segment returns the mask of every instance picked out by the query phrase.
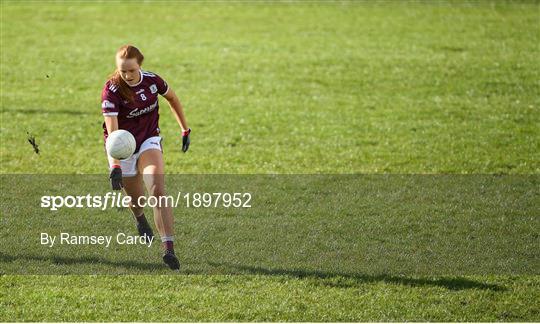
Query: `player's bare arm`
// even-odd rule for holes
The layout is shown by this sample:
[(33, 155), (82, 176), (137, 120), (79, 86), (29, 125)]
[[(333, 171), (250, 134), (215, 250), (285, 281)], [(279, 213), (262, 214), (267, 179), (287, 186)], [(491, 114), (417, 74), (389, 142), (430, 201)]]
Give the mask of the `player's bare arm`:
[(172, 111), (174, 116), (182, 130), (183, 131), (185, 131), (189, 129), (184, 113), (183, 108), (179, 99), (173, 89), (170, 88), (164, 96), (167, 100)]
[[(120, 161), (111, 157), (111, 156), (107, 155), (109, 163), (110, 169), (110, 174), (109, 176), (113, 190), (119, 190), (123, 187), (122, 178), (122, 174), (120, 165)], [(118, 118), (115, 116), (104, 116), (105, 124), (107, 130), (109, 134), (119, 129), (118, 124)]]
[(184, 113), (183, 108), (179, 99), (173, 90), (170, 87), (164, 96), (167, 100), (175, 118), (180, 126), (182, 130), (182, 151), (185, 152), (188, 150), (190, 143), (190, 137), (189, 137), (191, 130), (188, 126)]

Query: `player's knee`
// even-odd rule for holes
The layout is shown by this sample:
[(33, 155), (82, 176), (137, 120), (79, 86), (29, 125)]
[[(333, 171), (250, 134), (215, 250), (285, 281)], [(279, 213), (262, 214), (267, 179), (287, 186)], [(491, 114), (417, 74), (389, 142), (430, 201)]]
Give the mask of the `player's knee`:
[(163, 186), (161, 185), (153, 185), (150, 189), (150, 195), (159, 199), (162, 197), (164, 197), (166, 194)]

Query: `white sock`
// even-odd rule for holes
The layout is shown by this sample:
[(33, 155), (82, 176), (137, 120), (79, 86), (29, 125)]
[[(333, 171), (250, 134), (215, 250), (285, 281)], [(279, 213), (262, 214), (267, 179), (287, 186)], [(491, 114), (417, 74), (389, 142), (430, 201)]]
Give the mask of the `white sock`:
[(162, 242), (173, 242), (174, 240), (174, 236), (170, 235), (172, 236), (162, 236), (161, 239)]

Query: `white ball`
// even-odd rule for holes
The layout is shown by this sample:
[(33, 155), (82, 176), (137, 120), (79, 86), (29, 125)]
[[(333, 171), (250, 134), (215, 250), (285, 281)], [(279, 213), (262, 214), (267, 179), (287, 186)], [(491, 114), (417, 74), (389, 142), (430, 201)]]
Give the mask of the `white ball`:
[(115, 131), (108, 135), (106, 142), (106, 148), (108, 155), (115, 159), (122, 160), (127, 159), (132, 156), (136, 148), (136, 141), (133, 135), (128, 131), (120, 129)]

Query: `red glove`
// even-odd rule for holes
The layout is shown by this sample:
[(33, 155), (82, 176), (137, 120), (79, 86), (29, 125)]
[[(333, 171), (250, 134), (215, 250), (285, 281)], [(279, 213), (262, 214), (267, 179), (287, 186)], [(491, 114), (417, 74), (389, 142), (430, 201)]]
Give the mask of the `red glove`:
[(121, 190), (123, 186), (122, 181), (122, 173), (120, 165), (114, 165), (111, 167), (110, 176), (109, 176), (111, 183), (113, 191), (114, 190)]
[(190, 128), (187, 130), (182, 132), (182, 150), (184, 153), (188, 150), (190, 143), (190, 138), (191, 128)]

